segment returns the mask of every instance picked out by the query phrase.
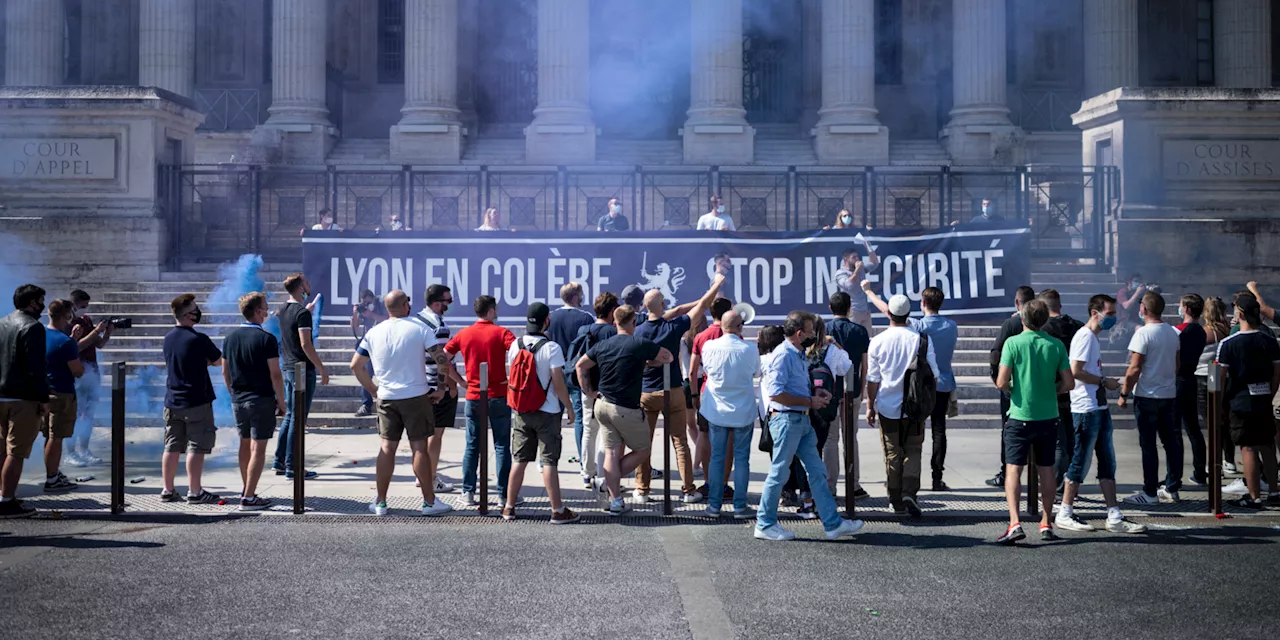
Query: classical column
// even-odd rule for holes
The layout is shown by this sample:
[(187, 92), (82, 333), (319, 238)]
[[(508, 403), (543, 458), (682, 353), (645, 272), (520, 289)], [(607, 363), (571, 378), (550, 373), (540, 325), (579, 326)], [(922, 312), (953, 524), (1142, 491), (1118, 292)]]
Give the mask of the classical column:
[(1139, 63), (1138, 0), (1083, 0), (1085, 38), (1084, 54), (1085, 76), (1085, 99), (1122, 87), (1137, 87), (1139, 83)]
[(800, 118), (801, 131), (812, 136), (811, 131), (818, 121), (818, 112), (822, 105), (822, 83), (823, 67), (822, 35), (823, 31), (822, 19), (823, 11), (822, 4), (825, 0), (799, 0), (801, 14), (802, 62), (802, 103), (803, 107)]
[(321, 163), (332, 146), (332, 128), (326, 104), (326, 80), (328, 3), (309, 0), (274, 0), (272, 22), (272, 103), (268, 110), (269, 117), (262, 128), (279, 132), (280, 140), (271, 142), (281, 145), (284, 161), (292, 163)]
[(589, 102), (589, 33), (590, 23), (589, 0), (538, 0), (537, 19), (538, 41), (538, 103), (533, 113), (533, 122), (525, 129), (526, 149), (526, 162), (533, 164), (587, 164), (595, 162), (596, 131)]
[(1271, 5), (1270, 0), (1216, 0), (1213, 5), (1214, 51), (1214, 74), (1216, 86), (1227, 88), (1263, 88), (1272, 86), (1272, 76)]
[(1006, 0), (953, 0), (953, 106), (950, 122), (942, 134), (953, 161), (974, 164), (1014, 164), (1014, 159), (1010, 153), (1017, 131), (1010, 121), (1006, 90)]
[(822, 0), (822, 105), (815, 134), (815, 150), (822, 163), (875, 165), (888, 163), (888, 130), (879, 123), (875, 106), (874, 0)]
[(691, 100), (683, 133), (685, 162), (691, 164), (742, 164), (752, 162), (754, 157), (754, 129), (748, 125), (743, 104), (743, 25), (742, 0), (697, 0), (690, 3), (691, 55)]
[(391, 156), (393, 161), (404, 164), (424, 163), (451, 164), (459, 162), (461, 157), (462, 130), (457, 103), (458, 77), (458, 0), (407, 0), (405, 7), (406, 40), (405, 45), (405, 102), (399, 124), (391, 128)]
[(7, 0), (6, 11), (6, 41), (5, 84), (11, 86), (47, 86), (62, 85), (64, 76), (64, 40), (65, 22), (63, 0)]
[(143, 86), (155, 86), (190, 98), (194, 93), (195, 47), (195, 14), (196, 0), (141, 0), (139, 7), (139, 84)]

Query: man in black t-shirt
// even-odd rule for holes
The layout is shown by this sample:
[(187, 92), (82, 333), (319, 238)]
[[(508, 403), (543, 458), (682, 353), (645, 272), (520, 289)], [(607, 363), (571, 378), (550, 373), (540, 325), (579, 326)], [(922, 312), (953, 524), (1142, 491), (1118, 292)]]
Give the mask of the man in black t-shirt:
[[(594, 399), (595, 417), (604, 429), (604, 446), (606, 450), (604, 473), (610, 500), (609, 511), (611, 515), (620, 515), (631, 509), (622, 500), (620, 482), (622, 476), (633, 471), (649, 457), (650, 435), (641, 406), (641, 377), (647, 367), (659, 367), (674, 360), (671, 352), (650, 341), (634, 336), (636, 309), (626, 305), (615, 309), (614, 319), (618, 334), (593, 346), (576, 364), (579, 382), (584, 385), (583, 394), (587, 399)], [(593, 388), (589, 375), (590, 369), (599, 366), (599, 388)], [(631, 453), (623, 455), (623, 446), (633, 449)]]
[(276, 417), (285, 413), (283, 379), (279, 364), (279, 347), (277, 339), (262, 328), (262, 324), (268, 317), (266, 294), (253, 292), (239, 299), (239, 309), (246, 322), (226, 336), (223, 345), (225, 362), (223, 368), (224, 381), (232, 396), (233, 416), (241, 437), (239, 463), (242, 480), (240, 511), (264, 510), (271, 502), (256, 496), (256, 490), (264, 465), (267, 444), (274, 432)]
[(1187, 294), (1181, 297), (1179, 312), (1182, 322), (1174, 327), (1179, 336), (1179, 364), (1176, 376), (1176, 404), (1181, 424), (1190, 442), (1193, 460), (1192, 479), (1196, 484), (1206, 484), (1208, 480), (1207, 468), (1208, 464), (1206, 441), (1200, 425), (1199, 410), (1199, 390), (1195, 372), (1207, 343), (1207, 334), (1200, 322), (1204, 307), (1204, 299), (1196, 294)]
[[(310, 295), (309, 281), (299, 272), (285, 278), (284, 285), (290, 299), (279, 313), (283, 364), (283, 378), (286, 408), (286, 414), (281, 424), (273, 468), (276, 474), (292, 479), (294, 471), (293, 451), (296, 435), (294, 429), (296, 410), (294, 406), (294, 390), (299, 383), (305, 385), (305, 411), (309, 416), (317, 382), (317, 373), (320, 385), (328, 385), (328, 374), (314, 346), (312, 312), (304, 303)], [(295, 380), (295, 366), (299, 363), (306, 363), (305, 380)], [(312, 471), (304, 471), (306, 479), (314, 478), (317, 474)]]
[[(1245, 479), (1249, 494), (1231, 503), (1244, 508), (1261, 509), (1264, 504), (1280, 505), (1280, 481), (1277, 477), (1277, 463), (1275, 443), (1276, 428), (1272, 412), (1271, 401), (1280, 385), (1280, 348), (1274, 338), (1266, 336), (1257, 329), (1262, 324), (1260, 307), (1255, 299), (1243, 297), (1236, 301), (1235, 316), (1240, 326), (1240, 331), (1227, 337), (1219, 344), (1217, 361), (1229, 370), (1225, 396), (1230, 412), (1230, 432), (1233, 443), (1242, 449)], [(1272, 492), (1269, 498), (1261, 494), (1260, 480), (1264, 471)]]
[[(1058, 393), (1057, 400), (1059, 412), (1059, 420), (1054, 468), (1057, 492), (1060, 497), (1065, 489), (1064, 481), (1066, 473), (1074, 456), (1074, 425), (1071, 413), (1070, 397), (1069, 393)], [(1053, 289), (1045, 289), (1038, 294), (1038, 299), (1045, 303), (1050, 313), (1050, 318), (1043, 329), (1044, 333), (1057, 340), (1062, 344), (1066, 352), (1070, 353), (1071, 343), (1075, 335), (1085, 324), (1063, 313), (1059, 292)]]
[[(838, 291), (830, 296), (829, 305), (833, 318), (825, 323), (827, 332), (848, 355), (853, 365), (847, 376), (838, 378), (836, 383), (845, 389), (844, 397), (850, 399), (848, 425), (854, 434), (848, 439), (852, 449), (845, 452), (845, 460), (852, 463), (852, 478), (854, 485), (854, 499), (868, 498), (867, 492), (861, 486), (856, 433), (867, 366), (867, 354), (870, 342), (869, 332), (865, 327), (849, 318), (851, 310), (851, 299), (849, 293)], [(821, 455), (828, 470), (828, 487), (835, 495), (835, 485), (839, 477), (840, 467), (839, 447), (842, 440), (844, 420), (838, 419), (832, 425)], [(846, 411), (846, 406), (842, 406), (840, 412)]]
[(172, 300), (171, 309), (177, 324), (163, 339), (163, 354), (167, 369), (167, 388), (164, 413), (165, 430), (162, 463), (163, 490), (160, 499), (165, 502), (181, 501), (174, 484), (180, 454), (186, 449), (189, 487), (186, 502), (196, 504), (216, 503), (220, 496), (202, 489), (201, 478), (205, 456), (212, 452), (217, 437), (212, 404), (215, 397), (207, 367), (222, 365), (222, 354), (207, 335), (195, 331), (193, 327), (201, 321), (202, 313), (192, 294), (182, 294)]

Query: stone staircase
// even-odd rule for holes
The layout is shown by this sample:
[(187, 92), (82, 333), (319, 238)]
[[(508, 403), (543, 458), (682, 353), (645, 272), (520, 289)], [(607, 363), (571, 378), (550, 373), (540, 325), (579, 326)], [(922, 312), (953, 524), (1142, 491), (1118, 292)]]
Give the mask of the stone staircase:
[(596, 164), (630, 166), (679, 165), (683, 164), (683, 150), (682, 141), (677, 139), (667, 140), (629, 140), (597, 138)]
[(525, 160), (525, 140), (521, 138), (479, 137), (474, 139), (468, 139), (463, 152), (462, 163), (473, 165), (502, 165), (523, 164)]
[[(95, 296), (89, 312), (94, 316), (122, 315), (134, 318), (134, 329), (118, 332), (98, 357), (103, 366), (103, 402), (97, 407), (100, 424), (109, 423), (110, 372), (107, 363), (125, 361), (132, 401), (128, 413), (131, 424), (160, 424), (164, 381), (161, 342), (173, 324), (167, 303), (177, 294), (191, 292), (204, 299), (218, 286), (216, 272), (208, 266), (190, 265), (181, 271), (165, 273), (159, 282), (143, 282), (133, 287), (90, 292)], [(996, 428), (999, 424), (999, 396), (988, 378), (988, 352), (997, 334), (998, 322), (963, 322), (953, 366), (959, 382), (960, 415), (947, 423), (953, 428)], [(373, 426), (372, 419), (352, 416), (359, 404), (359, 388), (348, 367), (354, 342), (350, 329), (343, 323), (325, 323), (316, 344), (331, 374), (330, 385), (318, 388), (310, 424), (343, 427)], [(1032, 279), (1037, 289), (1055, 287), (1062, 295), (1065, 313), (1083, 319), (1088, 298), (1099, 292), (1113, 292), (1118, 288), (1113, 275), (1091, 267), (1037, 263)], [(232, 308), (215, 309), (207, 307), (200, 330), (213, 336), (216, 343), (242, 321)], [(275, 263), (259, 273), (272, 296), (272, 308), (286, 300), (281, 284), (284, 277), (300, 268), (299, 264)], [(1123, 351), (1104, 348), (1104, 365), (1108, 375), (1120, 375), (1125, 368)], [(464, 326), (472, 321), (464, 303), (451, 318), (456, 326)], [(1132, 426), (1132, 412), (1118, 410), (1114, 415), (1119, 426)], [(882, 319), (877, 320), (877, 331), (881, 330)], [(332, 308), (327, 315), (342, 313)], [(508, 327), (519, 334), (520, 327)]]
[(950, 165), (950, 157), (936, 140), (895, 140), (891, 139), (889, 149), (890, 164), (898, 166), (927, 166), (934, 167)]
[(326, 160), (327, 164), (341, 167), (352, 166), (382, 166), (392, 164), (390, 158), (390, 143), (388, 139), (374, 139), (342, 138), (331, 151)]

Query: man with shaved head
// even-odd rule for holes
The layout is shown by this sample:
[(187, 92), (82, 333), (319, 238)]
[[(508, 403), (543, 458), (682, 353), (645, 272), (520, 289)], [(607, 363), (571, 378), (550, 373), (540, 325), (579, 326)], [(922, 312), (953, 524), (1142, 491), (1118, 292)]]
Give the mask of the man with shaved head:
[(756, 514), (747, 507), (747, 487), (749, 480), (749, 463), (752, 431), (757, 415), (753, 378), (761, 366), (758, 348), (742, 339), (743, 319), (734, 309), (723, 313), (719, 322), (725, 335), (705, 343), (702, 352), (702, 365), (706, 373), (706, 382), (701, 395), (700, 413), (710, 425), (711, 454), (707, 472), (709, 504), (705, 514), (719, 518), (724, 497), (724, 471), (729, 441), (733, 442), (734, 495), (733, 515), (737, 519), (752, 519)]
[[(439, 366), (447, 366), (449, 358), (425, 324), (409, 318), (411, 307), (409, 296), (399, 289), (386, 294), (384, 301), (390, 318), (370, 329), (360, 343), (351, 362), (351, 370), (363, 388), (376, 398), (376, 411), (381, 444), (376, 463), (377, 497), (368, 509), (379, 517), (388, 513), (386, 498), (395, 465), (395, 456), (401, 437), (407, 434), (412, 452), (412, 466), (423, 495), (422, 515), (432, 516), (450, 512), (452, 507), (435, 496), (428, 439), (434, 432), (434, 402), (444, 395), (443, 388), (431, 393), (426, 371), (428, 360)], [(372, 361), (373, 376), (365, 367)]]
[[(664, 368), (656, 367), (646, 369), (643, 374), (641, 404), (647, 419), (651, 439), (656, 427), (658, 416), (664, 413), (664, 386), (670, 385), (670, 400), (665, 412), (665, 419), (674, 444), (682, 483), (683, 501), (689, 503), (699, 502), (704, 497), (695, 490), (693, 466), (685, 427), (687, 406), (679, 363), (670, 370), (670, 378), (664, 381)], [(676, 308), (677, 314), (667, 312), (662, 291), (655, 289), (648, 291), (643, 298), (647, 321), (635, 328), (635, 337), (653, 342), (674, 355), (679, 354), (681, 338), (691, 329), (691, 317), (703, 315), (714, 301), (725, 279), (726, 267), (718, 264), (712, 285), (698, 301)], [(634, 501), (647, 503), (651, 476), (651, 465), (647, 459), (638, 469)]]

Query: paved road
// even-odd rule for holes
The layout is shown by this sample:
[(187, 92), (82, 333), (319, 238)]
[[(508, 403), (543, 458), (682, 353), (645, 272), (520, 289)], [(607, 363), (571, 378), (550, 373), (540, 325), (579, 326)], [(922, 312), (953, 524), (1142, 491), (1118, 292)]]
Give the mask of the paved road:
[(0, 522), (0, 609), (5, 610), (4, 637), (21, 638), (478, 638), (933, 638), (1064, 637), (1274, 639), (1280, 616), (1274, 588), (1280, 569), (1280, 527), (1171, 518), (1151, 520), (1162, 528), (1147, 536), (1065, 534), (1064, 541), (1006, 549), (986, 542), (1002, 525), (951, 519), (907, 525), (877, 521), (852, 542), (828, 543), (815, 523), (795, 525), (803, 541), (770, 544), (751, 539), (748, 525), (630, 524), (597, 523), (553, 528), (543, 523), (469, 519), (362, 519), (338, 517), (174, 518), (165, 521), (41, 520)]

